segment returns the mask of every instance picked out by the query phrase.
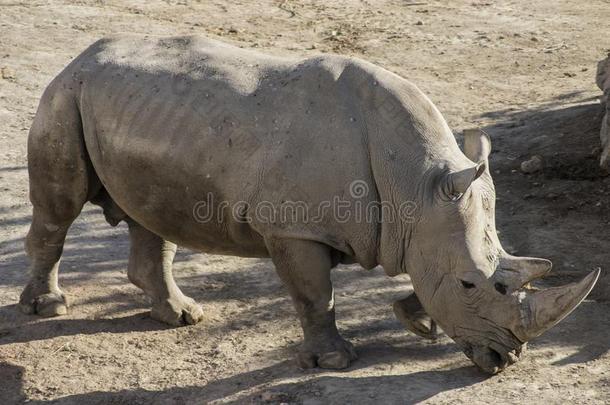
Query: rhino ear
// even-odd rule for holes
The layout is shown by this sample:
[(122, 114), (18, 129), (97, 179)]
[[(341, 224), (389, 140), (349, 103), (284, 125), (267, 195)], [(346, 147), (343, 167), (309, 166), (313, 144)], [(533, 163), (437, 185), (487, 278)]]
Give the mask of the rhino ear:
[(488, 134), (477, 128), (469, 129), (464, 130), (464, 153), (471, 161), (476, 162), (487, 161), (491, 150), (491, 140)]
[(471, 184), (485, 172), (486, 168), (486, 162), (481, 160), (477, 165), (460, 171), (447, 174), (444, 191), (447, 196), (454, 200), (458, 198), (467, 191)]

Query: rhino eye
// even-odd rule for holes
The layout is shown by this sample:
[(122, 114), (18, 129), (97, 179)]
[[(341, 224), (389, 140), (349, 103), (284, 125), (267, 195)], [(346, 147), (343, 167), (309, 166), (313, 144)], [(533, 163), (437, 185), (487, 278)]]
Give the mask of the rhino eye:
[(499, 283), (495, 283), (495, 285), (494, 286), (497, 291), (504, 295), (507, 293), (507, 289), (506, 285)]
[(471, 289), (475, 287), (475, 284), (462, 280), (460, 280), (463, 287), (467, 289)]

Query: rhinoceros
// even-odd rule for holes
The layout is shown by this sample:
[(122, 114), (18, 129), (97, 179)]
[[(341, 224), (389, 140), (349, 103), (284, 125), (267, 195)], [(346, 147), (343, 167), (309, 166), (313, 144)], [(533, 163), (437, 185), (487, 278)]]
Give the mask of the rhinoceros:
[(416, 295), (397, 302), (394, 307), (410, 329), (431, 337), (437, 323), (482, 370), (495, 374), (519, 359), (525, 343), (556, 324), (576, 307), (595, 284), (599, 270), (572, 284), (543, 290), (529, 289), (529, 282), (546, 274), (552, 266), (549, 260), (511, 256), (501, 246), (495, 230), (495, 192), (489, 169), (490, 139), (481, 131), (468, 131), (463, 152), (439, 111), (415, 85), (391, 72), (359, 59), (327, 54), (306, 58), (270, 56), (197, 36), (161, 38), (125, 35), (99, 40), (72, 61), (44, 90), (28, 139), (28, 164), (33, 218), (26, 240), (32, 275), (20, 298), (20, 307), (27, 313), (48, 316), (66, 314), (68, 303), (58, 284), (58, 267), (67, 230), (87, 201), (100, 205), (109, 224), (126, 221), (131, 239), (127, 277), (152, 299), (151, 317), (173, 325), (198, 323), (204, 314), (198, 303), (183, 294), (172, 277), (172, 261), (178, 245), (213, 254), (270, 258), (294, 301), (305, 339), (296, 356), (299, 367), (344, 368), (357, 358), (353, 346), (341, 336), (336, 326), (331, 269), (340, 263), (357, 263), (366, 269), (381, 265), (389, 277), (408, 272)]

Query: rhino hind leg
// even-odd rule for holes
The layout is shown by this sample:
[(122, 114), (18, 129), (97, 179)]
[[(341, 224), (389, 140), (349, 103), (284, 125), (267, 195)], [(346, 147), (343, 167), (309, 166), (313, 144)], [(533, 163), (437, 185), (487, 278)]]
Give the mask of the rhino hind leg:
[(151, 318), (176, 326), (199, 323), (203, 318), (202, 307), (191, 298), (184, 295), (175, 282), (172, 273), (172, 265), (176, 250), (176, 245), (163, 239), (135, 222), (131, 219), (127, 219), (131, 243), (128, 270), (129, 280), (144, 291), (152, 300)]
[(90, 178), (92, 171), (84, 143), (80, 115), (72, 96), (65, 91), (63, 83), (54, 81), (43, 94), (29, 134), (28, 145), (28, 167), (30, 186), (30, 198), (33, 208), (32, 222), (25, 240), (25, 249), (30, 259), (29, 273), (30, 278), (20, 297), (19, 307), (24, 313), (45, 316), (63, 315), (67, 312), (68, 305), (66, 297), (58, 285), (59, 264), (67, 231), (74, 220), (79, 215), (91, 189)]
[(396, 316), (406, 328), (406, 329), (419, 336), (427, 339), (436, 340), (439, 336), (436, 323), (425, 311), (419, 300), (415, 294), (411, 294), (409, 297), (396, 301), (393, 305), (393, 309)]
[(46, 317), (62, 315), (66, 314), (68, 309), (68, 300), (58, 285), (58, 275), (60, 259), (63, 249), (64, 241), (69, 227), (73, 219), (70, 215), (64, 216), (49, 212), (43, 207), (34, 205), (32, 223), (26, 239), (26, 250), (30, 259), (30, 280), (20, 295), (19, 306), (20, 310), (27, 314), (35, 314)]
[(267, 246), (280, 277), (288, 289), (299, 317), (304, 334), (304, 341), (296, 356), (298, 366), (305, 369), (317, 367), (332, 369), (342, 369), (348, 367), (351, 361), (355, 360), (357, 356), (352, 344), (341, 337), (337, 329), (335, 321), (334, 294), (330, 276), (332, 266), (331, 249), (325, 245), (312, 241), (279, 239), (267, 240)]

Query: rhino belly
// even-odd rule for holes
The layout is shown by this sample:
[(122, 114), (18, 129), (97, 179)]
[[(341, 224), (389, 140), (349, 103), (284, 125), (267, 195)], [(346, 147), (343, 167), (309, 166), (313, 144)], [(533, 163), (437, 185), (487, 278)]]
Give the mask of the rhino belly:
[[(239, 221), (233, 218), (233, 213), (222, 204), (222, 193), (204, 185), (191, 186), (201, 182), (199, 178), (150, 176), (148, 167), (129, 164), (124, 164), (130, 168), (117, 174), (115, 168), (109, 169), (103, 166), (95, 169), (99, 177), (105, 179), (103, 183), (109, 195), (128, 216), (146, 228), (166, 239), (179, 245), (208, 253), (233, 255), (247, 257), (268, 257), (263, 238), (251, 228), (248, 223)], [(171, 164), (166, 168), (171, 172)]]

